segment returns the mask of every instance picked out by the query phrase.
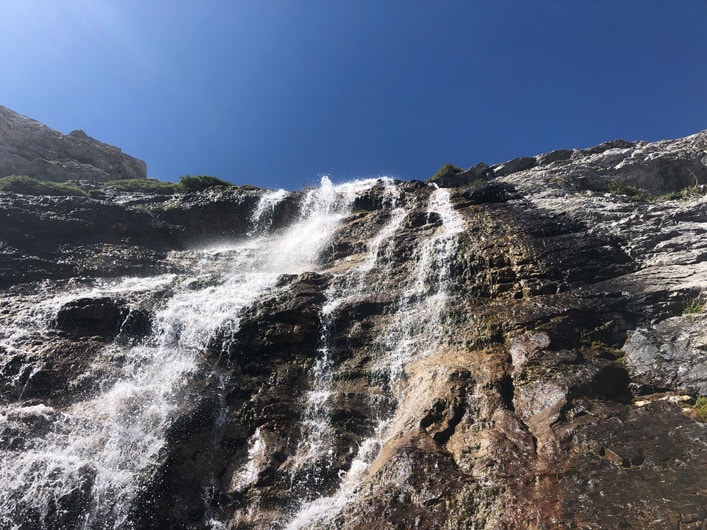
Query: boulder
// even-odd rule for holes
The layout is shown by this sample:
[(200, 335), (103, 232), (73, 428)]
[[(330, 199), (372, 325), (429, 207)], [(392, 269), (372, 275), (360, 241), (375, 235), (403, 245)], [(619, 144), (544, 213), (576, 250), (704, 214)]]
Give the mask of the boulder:
[(114, 337), (119, 333), (121, 326), (128, 314), (128, 310), (123, 302), (107, 297), (82, 298), (68, 302), (61, 307), (57, 314), (55, 322), (56, 328), (76, 337), (100, 337), (107, 340)]

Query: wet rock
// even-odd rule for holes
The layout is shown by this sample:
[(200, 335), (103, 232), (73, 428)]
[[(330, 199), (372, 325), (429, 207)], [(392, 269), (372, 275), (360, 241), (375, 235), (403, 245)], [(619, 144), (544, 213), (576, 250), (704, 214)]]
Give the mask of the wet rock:
[[(152, 214), (165, 224), (180, 227), (179, 238), (183, 245), (204, 245), (233, 240), (246, 235), (251, 226), (251, 216), (256, 207), (262, 191), (246, 186), (227, 188), (213, 188), (208, 190), (177, 196), (167, 203), (155, 205), (152, 209)], [(280, 226), (279, 217), (287, 218), (287, 211), (280, 205), (279, 215), (274, 217), (276, 226)]]
[(467, 489), (473, 484), (473, 480), (461, 473), (448, 452), (425, 435), (412, 435), (399, 444), (388, 461), (363, 487), (371, 492), (359, 502), (347, 506), (339, 518), (327, 527), (350, 528), (442, 528), (451, 523), (458, 517), (458, 512), (453, 513), (448, 510), (446, 501), (452, 492), (458, 493)]
[(55, 324), (57, 329), (78, 337), (99, 337), (105, 340), (115, 337), (129, 312), (123, 303), (108, 297), (99, 298), (82, 298), (66, 303), (57, 313)]
[(503, 203), (518, 197), (513, 186), (503, 184), (494, 182), (491, 182), (471, 188), (466, 188), (454, 193), (453, 198), (457, 207), (463, 207), (473, 205), (491, 203)]
[[(612, 179), (649, 183), (657, 190), (684, 185), (688, 167), (700, 181), (707, 135), (702, 133), (686, 139), (652, 144), (612, 142), (593, 150), (556, 152), (515, 163), (489, 182), (449, 190), (452, 213), (428, 207), (435, 188), (420, 182), (395, 183), (395, 195), (382, 181), (360, 197), (335, 231), (313, 272), (285, 275), (254, 304), (224, 318), (204, 348), (190, 344), (196, 366), (180, 379), (159, 451), (131, 503), (128, 523), (136, 528), (223, 527), (261, 529), (284, 527), (296, 516), (305, 528), (700, 528), (707, 519), (704, 500), (706, 436), (693, 404), (703, 391), (704, 315), (685, 302), (699, 297), (707, 284), (705, 197), (643, 203), (604, 193)], [(169, 271), (164, 286), (119, 297), (78, 298), (60, 308), (55, 329), (40, 329), (17, 342), (10, 331), (0, 338), (0, 396), (5, 404), (0, 449), (28, 455), (32, 441), (48, 437), (59, 418), (127, 370), (141, 370), (128, 356), (168, 337), (153, 335), (152, 319), (169, 296), (221, 286), (226, 274), (198, 252), (178, 249), (186, 243), (247, 235), (261, 190), (233, 189), (167, 199), (135, 198), (107, 210), (106, 217), (126, 226), (89, 232), (90, 218), (100, 224), (97, 201), (61, 203), (43, 199), (30, 202), (5, 202), (8, 212), (42, 235), (27, 243), (5, 223), (0, 266), (20, 277), (14, 266), (24, 254), (39, 279), (61, 255), (56, 275), (88, 274), (65, 285), (30, 283), (5, 288), (0, 320), (7, 330), (32, 301), (48, 301), (44, 288), (95, 287), (92, 278), (121, 270), (142, 271), (144, 277)], [(82, 485), (60, 505), (64, 527), (82, 520), (80, 504), (87, 502)], [(294, 219), (302, 194), (285, 198), (263, 235)], [(443, 238), (452, 214), (461, 216), (462, 231), (456, 237)], [(50, 247), (51, 240), (72, 230), (81, 236)], [(487, 180), (490, 168), (480, 165), (466, 176)], [(33, 511), (25, 519), (39, 528), (42, 517)], [(137, 221), (151, 222), (142, 240)], [(174, 236), (160, 240), (158, 227)], [(583, 181), (602, 190), (588, 193)]]
[[(387, 184), (381, 180), (369, 190), (356, 197), (353, 202), (352, 207), (352, 211), (372, 211), (381, 210), (387, 207), (391, 207), (397, 199), (397, 198), (388, 191)], [(395, 182), (396, 186), (401, 185), (399, 181)]]
[(230, 333), (226, 327), (211, 341), (209, 348), (213, 353), (251, 370), (257, 370), (268, 365), (273, 355), (280, 355), (295, 351), (310, 352), (315, 349), (319, 335), (319, 314), (325, 298), (323, 291), (326, 285), (326, 278), (316, 273), (307, 273), (298, 277), (285, 279), (288, 288), (248, 310), (242, 315), (238, 329), (235, 333)]
[(153, 272), (159, 269), (167, 249), (179, 246), (180, 229), (162, 222), (143, 210), (108, 202), (79, 197), (41, 197), (7, 194), (0, 197), (0, 288), (23, 282), (45, 279), (62, 279), (84, 275), (107, 277), (128, 273)]
[(129, 309), (124, 319), (120, 325), (117, 340), (123, 343), (135, 343), (148, 336), (152, 330), (152, 316), (147, 310), (141, 309)]

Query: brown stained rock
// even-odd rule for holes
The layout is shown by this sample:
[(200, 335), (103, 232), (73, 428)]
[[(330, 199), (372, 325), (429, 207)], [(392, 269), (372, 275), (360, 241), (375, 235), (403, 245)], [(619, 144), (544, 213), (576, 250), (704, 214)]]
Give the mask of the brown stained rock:
[[(473, 487), (473, 480), (461, 473), (450, 454), (424, 433), (413, 433), (399, 443), (387, 461), (363, 487), (364, 495), (354, 504), (348, 505), (336, 522), (338, 528), (354, 530), (368, 528), (386, 529), (401, 528), (419, 528), (423, 529), (444, 528), (453, 517), (449, 510), (448, 500), (466, 488)], [(365, 494), (368, 489), (371, 493)]]

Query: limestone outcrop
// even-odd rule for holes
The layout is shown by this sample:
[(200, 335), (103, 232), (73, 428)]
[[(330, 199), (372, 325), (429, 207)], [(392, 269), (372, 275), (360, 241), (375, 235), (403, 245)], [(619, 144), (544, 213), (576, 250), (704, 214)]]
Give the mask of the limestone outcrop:
[(24, 175), (43, 180), (62, 182), (69, 180), (93, 180), (101, 182), (120, 179), (147, 179), (147, 167), (145, 162), (124, 153), (117, 147), (103, 143), (90, 137), (83, 131), (77, 130), (65, 135), (27, 117), (21, 115), (6, 107), (0, 105), (0, 177), (11, 175)]

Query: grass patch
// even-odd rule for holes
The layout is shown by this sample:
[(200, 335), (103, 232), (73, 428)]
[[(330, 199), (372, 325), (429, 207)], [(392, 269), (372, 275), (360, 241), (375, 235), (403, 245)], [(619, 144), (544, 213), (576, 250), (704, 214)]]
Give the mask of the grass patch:
[(625, 356), (625, 352), (617, 347), (613, 345), (609, 345), (603, 342), (599, 341), (592, 341), (589, 348), (603, 353), (612, 355), (617, 360), (621, 359)]
[(701, 396), (696, 399), (695, 405), (695, 409), (697, 413), (698, 418), (703, 422), (707, 422), (707, 396)]
[[(580, 342), (583, 346), (596, 352), (603, 356), (604, 358), (613, 359), (623, 366), (627, 362), (625, 357), (626, 353), (618, 344), (609, 344), (602, 340), (598, 340), (591, 337), (592, 333), (582, 332), (580, 335)], [(630, 331), (626, 337), (625, 344), (630, 340)], [(600, 331), (604, 331), (600, 328), (594, 330), (595, 332)]]
[(703, 312), (705, 308), (705, 304), (704, 299), (700, 296), (699, 296), (689, 299), (684, 302), (682, 313), (684, 315), (692, 315), (699, 314)]
[(678, 200), (686, 200), (707, 194), (707, 187), (703, 185), (695, 185), (655, 197), (655, 200), (659, 201)]
[(0, 191), (12, 192), (20, 194), (33, 195), (70, 196), (87, 196), (88, 194), (83, 190), (75, 186), (69, 184), (40, 180), (27, 176), (21, 175), (10, 175), (0, 179)]
[(184, 190), (179, 184), (170, 182), (165, 182), (152, 179), (126, 179), (108, 182), (107, 181), (106, 186), (120, 191), (129, 192), (139, 192), (153, 194), (161, 194), (168, 195), (178, 193)]
[(188, 175), (181, 176), (178, 183), (160, 181), (153, 179), (130, 179), (107, 182), (106, 185), (119, 191), (169, 195), (178, 193), (193, 192), (197, 192), (216, 187), (233, 187), (233, 184), (213, 176), (201, 175), (197, 176)]
[(703, 185), (697, 185), (689, 186), (679, 190), (659, 195), (653, 195), (642, 189), (619, 180), (615, 180), (609, 185), (608, 192), (617, 195), (625, 196), (628, 200), (637, 202), (654, 201), (685, 200), (702, 196), (707, 194), (707, 186)]
[(557, 185), (561, 186), (565, 186), (569, 184), (569, 180), (565, 177), (562, 177), (554, 176), (548, 179), (548, 183)]

